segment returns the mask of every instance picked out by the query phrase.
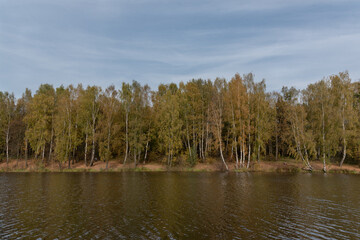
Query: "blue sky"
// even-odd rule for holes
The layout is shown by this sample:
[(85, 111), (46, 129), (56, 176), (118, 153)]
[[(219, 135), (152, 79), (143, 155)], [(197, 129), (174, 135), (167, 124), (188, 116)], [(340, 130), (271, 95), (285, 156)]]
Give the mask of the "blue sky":
[(55, 86), (81, 83), (105, 87), (114, 83), (118, 88), (123, 81), (130, 82), (135, 79), (143, 84), (148, 84), (154, 89), (161, 83), (187, 81), (193, 78), (213, 79), (217, 77), (231, 78), (237, 72), (241, 74), (254, 72), (256, 80), (266, 79), (268, 91), (280, 90), (283, 85), (301, 88), (326, 76), (348, 69), (353, 80), (360, 80), (360, 1), (334, 0), (264, 0), (244, 1), (184, 0), (180, 1), (164, 0), (61, 0), (57, 1), (39, 0), (0, 0), (0, 90), (13, 92), (19, 97), (26, 87), (34, 91), (43, 83), (49, 83)]

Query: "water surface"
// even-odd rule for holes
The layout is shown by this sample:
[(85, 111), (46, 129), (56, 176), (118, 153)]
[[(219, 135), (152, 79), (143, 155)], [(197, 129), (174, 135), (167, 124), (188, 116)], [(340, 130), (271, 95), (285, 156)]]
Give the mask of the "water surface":
[(59, 239), (69, 238), (152, 239), (248, 239), (275, 238), (294, 239), (315, 238), (360, 239), (360, 176), (350, 175), (296, 174), (208, 173), (149, 173), (130, 172), (126, 173), (0, 173), (0, 239), (28, 238)]

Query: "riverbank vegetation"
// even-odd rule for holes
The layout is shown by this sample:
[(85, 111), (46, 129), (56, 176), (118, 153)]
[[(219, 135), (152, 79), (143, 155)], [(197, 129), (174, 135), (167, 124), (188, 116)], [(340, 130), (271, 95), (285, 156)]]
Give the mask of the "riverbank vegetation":
[(119, 90), (112, 86), (105, 89), (95, 86), (61, 86), (55, 89), (52, 85), (42, 84), (34, 94), (27, 88), (21, 98), (16, 99), (12, 93), (0, 92), (0, 159), (3, 165), (25, 163), (21, 169), (26, 169), (30, 166), (41, 166), (45, 168), (56, 165), (59, 169), (72, 168), (82, 165), (84, 169), (90, 169), (101, 163), (104, 169), (110, 168), (110, 163), (119, 165), (136, 167), (152, 164), (173, 168), (220, 164), (224, 170), (254, 169), (261, 161), (276, 161), (282, 158), (296, 159), (304, 170), (311, 171), (320, 160), (324, 172), (329, 164), (342, 166), (344, 162), (358, 165), (360, 157), (360, 82), (352, 82), (347, 72), (341, 72), (309, 85), (303, 91), (292, 87), (283, 87), (281, 92), (267, 92), (265, 80), (256, 82), (252, 73), (243, 75), (237, 74), (230, 80), (219, 78), (213, 80), (194, 79), (185, 83), (160, 85), (153, 92), (147, 85), (143, 86), (137, 82), (123, 83)]
[[(124, 165), (121, 161), (113, 159), (107, 163), (102, 161), (96, 161), (93, 166), (87, 166), (81, 161), (75, 163), (71, 165), (71, 168), (60, 168), (56, 162), (50, 163), (45, 166), (39, 161), (35, 159), (28, 159), (26, 168), (25, 159), (18, 160), (13, 159), (8, 163), (4, 162), (0, 164), (0, 172), (166, 172), (222, 172), (226, 170), (222, 162), (220, 161), (215, 161), (211, 163), (198, 163), (192, 167), (187, 164), (181, 163), (171, 167), (168, 165), (158, 162), (139, 163), (135, 168), (132, 162)], [(246, 172), (269, 173), (309, 173), (309, 170), (305, 167), (303, 163), (294, 159), (286, 158), (282, 158), (277, 161), (256, 161), (252, 162), (249, 168), (237, 168), (235, 162), (228, 162), (228, 171), (233, 172)], [(340, 167), (337, 163), (329, 163), (327, 166), (327, 172), (330, 173), (356, 174), (360, 174), (360, 168), (356, 165), (344, 164)], [(312, 161), (312, 172), (323, 173), (323, 166), (321, 161)]]

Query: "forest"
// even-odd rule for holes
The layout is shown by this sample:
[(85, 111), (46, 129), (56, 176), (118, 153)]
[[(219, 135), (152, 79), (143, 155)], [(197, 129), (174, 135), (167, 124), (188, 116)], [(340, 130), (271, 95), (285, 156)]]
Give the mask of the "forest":
[(236, 168), (249, 168), (254, 161), (275, 161), (284, 157), (290, 157), (302, 162), (307, 170), (312, 171), (312, 161), (321, 161), (324, 172), (329, 162), (341, 165), (345, 162), (358, 165), (360, 157), (360, 83), (351, 81), (348, 71), (344, 71), (310, 84), (303, 90), (284, 86), (280, 92), (267, 92), (265, 80), (256, 82), (252, 73), (241, 75), (237, 74), (229, 80), (218, 78), (211, 80), (195, 79), (185, 82), (158, 85), (158, 90), (151, 90), (149, 86), (135, 82), (122, 84), (120, 90), (111, 85), (105, 89), (97, 86), (61, 86), (55, 89), (52, 85), (42, 84), (34, 94), (27, 88), (20, 98), (16, 99), (13, 93), (0, 92), (0, 161), (5, 162), (23, 160), (28, 164), (29, 158), (44, 165), (55, 163), (60, 167), (69, 167), (78, 162), (84, 162), (86, 166), (93, 166), (95, 161), (104, 161), (107, 168), (109, 161), (118, 161), (124, 164), (135, 164), (153, 162), (165, 164), (170, 167), (182, 164), (193, 166), (198, 163), (221, 162), (226, 170), (229, 162), (235, 163)]

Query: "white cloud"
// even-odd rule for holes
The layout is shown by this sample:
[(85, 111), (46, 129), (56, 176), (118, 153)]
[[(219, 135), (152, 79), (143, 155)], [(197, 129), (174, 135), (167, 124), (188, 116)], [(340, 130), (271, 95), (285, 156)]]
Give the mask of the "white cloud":
[[(360, 73), (357, 69), (358, 57), (360, 53), (360, 22), (357, 17), (360, 10), (355, 1), (346, 1), (346, 4), (353, 4), (353, 8), (347, 6), (346, 11), (339, 7), (336, 20), (325, 8), (330, 5), (343, 6), (343, 1), (317, 1), (315, 12), (304, 11), (302, 7), (310, 7), (314, 4), (311, 0), (295, 1), (276, 0), (271, 2), (263, 0), (255, 1), (228, 1), (219, 3), (218, 1), (170, 1), (116, 1), (112, 0), (96, 1), (72, 1), (66, 0), (53, 2), (43, 1), (29, 1), (25, 7), (16, 1), (0, 1), (0, 63), (0, 89), (18, 92), (17, 85), (37, 86), (46, 81), (56, 85), (73, 83), (96, 84), (104, 86), (121, 81), (129, 81), (135, 79), (155, 87), (161, 82), (187, 80), (200, 77), (213, 79), (218, 76), (229, 78), (237, 72), (241, 73), (254, 72), (258, 80), (265, 78), (270, 89), (279, 89), (284, 85), (293, 85), (302, 87), (327, 75), (348, 69), (355, 79), (360, 78)], [(288, 16), (288, 8), (294, 9), (299, 8), (295, 19), (282, 19), (283, 15)], [(17, 9), (18, 19), (13, 13), (5, 12), (9, 9)], [(322, 4), (325, 10), (320, 15), (317, 11)], [(242, 12), (250, 16), (245, 18), (238, 12)], [(267, 12), (266, 18), (260, 13)]]

